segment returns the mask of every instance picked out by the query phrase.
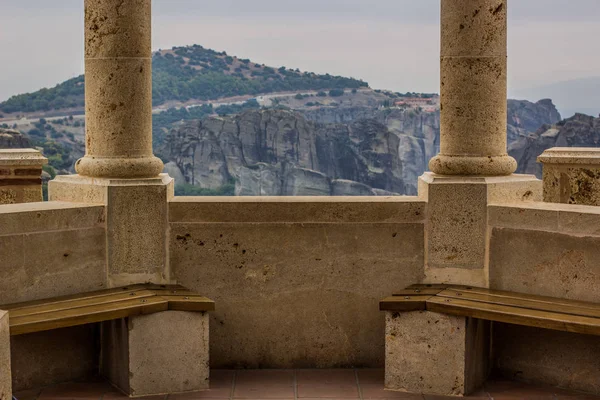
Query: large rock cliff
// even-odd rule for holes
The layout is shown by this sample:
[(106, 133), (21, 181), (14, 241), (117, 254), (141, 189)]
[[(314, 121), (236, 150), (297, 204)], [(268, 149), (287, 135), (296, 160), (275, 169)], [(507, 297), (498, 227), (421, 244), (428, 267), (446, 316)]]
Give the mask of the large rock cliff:
[(582, 114), (577, 114), (572, 117), (554, 124), (546, 124), (541, 127), (533, 134), (519, 138), (509, 144), (509, 151), (512, 156), (516, 158), (519, 163), (520, 170), (524, 173), (536, 174), (540, 178), (542, 173), (542, 166), (536, 162), (537, 157), (547, 149), (554, 147), (600, 147), (600, 118), (597, 118)]
[(176, 176), (179, 170), (187, 183), (210, 189), (216, 189), (234, 181), (237, 195), (375, 195), (390, 192), (401, 193), (405, 191), (399, 154), (400, 140), (381, 123), (373, 119), (363, 119), (347, 124), (322, 124), (309, 121), (297, 112), (281, 110), (255, 110), (228, 117), (210, 117), (200, 121), (190, 121), (170, 133), (167, 148), (162, 151), (170, 161), (166, 167)]
[[(200, 121), (189, 121), (171, 131), (162, 155), (168, 159), (167, 170), (177, 181), (215, 190), (234, 181), (236, 195), (378, 195), (396, 193), (413, 195), (417, 193), (417, 179), (427, 168), (428, 161), (439, 151), (440, 112), (426, 112), (416, 109), (361, 107), (313, 107), (297, 111), (275, 110), (255, 110), (229, 117), (210, 117)], [(539, 126), (555, 124), (561, 118), (551, 101), (543, 100), (537, 103), (522, 101), (509, 101), (508, 128), (512, 154), (518, 156), (522, 164), (519, 172), (528, 172), (528, 166), (535, 161), (535, 149), (525, 152), (522, 145), (514, 147), (514, 143), (533, 139)]]

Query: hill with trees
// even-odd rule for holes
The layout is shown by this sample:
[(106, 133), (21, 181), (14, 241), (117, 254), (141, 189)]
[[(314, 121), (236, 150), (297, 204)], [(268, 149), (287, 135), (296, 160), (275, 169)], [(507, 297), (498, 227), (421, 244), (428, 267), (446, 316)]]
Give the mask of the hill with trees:
[[(192, 100), (208, 100), (245, 95), (254, 95), (277, 92), (305, 90), (327, 90), (354, 89), (369, 86), (365, 81), (327, 74), (323, 75), (283, 67), (275, 68), (212, 50), (196, 45), (184, 47), (175, 47), (169, 50), (160, 50), (153, 55), (153, 105), (157, 106), (170, 102), (186, 102)], [(59, 84), (53, 88), (45, 88), (36, 92), (17, 95), (0, 104), (0, 112), (8, 114), (13, 113), (44, 112), (66, 109), (83, 109), (84, 101), (84, 79), (83, 75)]]

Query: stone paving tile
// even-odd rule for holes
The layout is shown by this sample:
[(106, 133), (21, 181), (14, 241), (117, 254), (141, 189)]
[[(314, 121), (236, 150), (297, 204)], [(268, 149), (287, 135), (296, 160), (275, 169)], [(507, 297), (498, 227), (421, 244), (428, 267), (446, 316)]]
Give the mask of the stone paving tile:
[(92, 382), (83, 382), (69, 383), (48, 387), (42, 390), (37, 400), (79, 400), (96, 399), (100, 400), (102, 396), (108, 392), (112, 391), (112, 387), (108, 382), (102, 381), (96, 381)]
[(313, 369), (311, 370), (296, 370), (296, 377), (298, 385), (312, 384), (310, 385), (319, 384), (324, 384), (357, 385), (357, 375), (354, 369)]
[[(337, 370), (325, 369), (319, 370), (211, 370), (211, 389), (202, 392), (160, 396), (145, 397), (140, 400), (289, 400), (293, 399), (310, 400), (324, 399), (333, 400), (391, 400), (395, 399), (416, 400), (456, 400), (456, 397), (436, 396), (404, 393), (383, 390), (383, 370), (379, 369)], [(480, 400), (600, 400), (600, 396), (596, 396), (547, 387), (532, 385), (501, 379), (491, 379), (486, 384), (483, 390), (464, 399)], [(126, 400), (126, 396), (119, 392), (102, 379), (97, 379), (87, 382), (79, 382), (56, 385), (39, 390), (16, 393), (17, 400)]]
[(376, 384), (363, 384), (361, 379), (360, 389), (362, 395), (362, 399), (367, 400), (394, 399), (417, 400), (423, 400), (423, 396), (419, 394), (415, 394), (396, 391), (385, 390), (382, 383)]
[(528, 385), (524, 383), (506, 380), (507, 379), (490, 379), (484, 386), (486, 390), (494, 400), (518, 400), (522, 399), (533, 400), (556, 400), (555, 392), (558, 390), (556, 388), (533, 385)]
[(358, 369), (357, 374), (360, 385), (367, 384), (375, 384), (382, 385), (384, 381), (384, 376), (385, 374), (384, 369)]
[(307, 383), (307, 384), (298, 384), (298, 398), (336, 398), (340, 397), (358, 399), (360, 398), (357, 384), (331, 383)]

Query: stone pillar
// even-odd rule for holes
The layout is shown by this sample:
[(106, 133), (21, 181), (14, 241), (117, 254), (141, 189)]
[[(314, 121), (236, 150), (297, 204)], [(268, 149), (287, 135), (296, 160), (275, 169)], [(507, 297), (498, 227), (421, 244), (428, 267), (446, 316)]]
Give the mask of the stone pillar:
[(152, 144), (152, 65), (151, 42), (151, 0), (85, 0), (85, 57), (86, 155), (76, 163), (76, 171), (83, 176), (106, 178), (155, 178), (163, 169), (162, 161), (153, 155)]
[(544, 152), (537, 160), (543, 164), (543, 196), (544, 202), (600, 206), (600, 148), (552, 148)]
[(48, 160), (41, 155), (39, 151), (32, 149), (0, 149), (0, 204), (13, 204), (20, 203), (39, 202), (43, 201), (42, 188), (42, 182), (41, 178), (43, 165), (47, 164)]
[(419, 179), (419, 195), (428, 202), (428, 221), (426, 227), (426, 242), (425, 283), (449, 283), (489, 287), (489, 267), (488, 256), (489, 234), (487, 225), (488, 205), (506, 202), (541, 201), (541, 182), (531, 175), (514, 175), (517, 165), (515, 160), (507, 155), (507, 0), (441, 0), (441, 153), (429, 162), (433, 173), (427, 172)]
[(152, 94), (151, 87), (152, 71), (151, 48), (151, 0), (85, 0), (86, 132), (86, 155), (76, 163), (76, 169), (79, 175), (59, 176), (49, 183), (49, 200), (104, 204), (107, 208), (107, 273), (110, 287), (143, 282), (170, 283), (167, 255), (167, 202), (174, 196), (173, 181), (167, 174), (160, 174), (164, 164), (152, 153)]
[(385, 389), (443, 396), (459, 396), (468, 395), (481, 388), (489, 374), (490, 366), (490, 345), (491, 323), (487, 321), (426, 311), (402, 312), (387, 312), (386, 313), (385, 344)]
[(102, 345), (100, 370), (115, 386), (128, 395), (134, 397), (171, 394), (209, 389), (209, 313), (176, 311), (167, 311), (158, 313), (105, 322), (101, 324), (101, 335)]
[(0, 310), (0, 400), (12, 400), (12, 390), (11, 367), (10, 344), (9, 321), (9, 317), (8, 312)]
[(450, 175), (500, 176), (511, 174), (516, 171), (517, 163), (507, 152), (507, 0), (441, 0), (441, 149), (440, 154), (430, 161), (430, 170), (437, 174)]

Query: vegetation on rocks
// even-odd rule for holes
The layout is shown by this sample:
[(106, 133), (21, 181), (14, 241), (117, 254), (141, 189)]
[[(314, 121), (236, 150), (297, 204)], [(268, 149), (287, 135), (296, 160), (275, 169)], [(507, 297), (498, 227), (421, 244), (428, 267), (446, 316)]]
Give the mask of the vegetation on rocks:
[[(170, 50), (160, 50), (153, 55), (153, 105), (158, 106), (170, 101), (211, 100), (227, 97), (287, 91), (312, 90), (352, 89), (369, 86), (365, 81), (327, 74), (322, 75), (290, 69), (283, 67), (276, 69), (228, 55), (224, 52), (217, 52), (198, 45), (184, 47), (175, 47)], [(64, 82), (50, 89), (46, 88), (33, 93), (17, 95), (0, 104), (0, 112), (6, 113), (46, 111), (73, 108), (82, 108), (84, 104), (84, 79), (83, 75)]]

